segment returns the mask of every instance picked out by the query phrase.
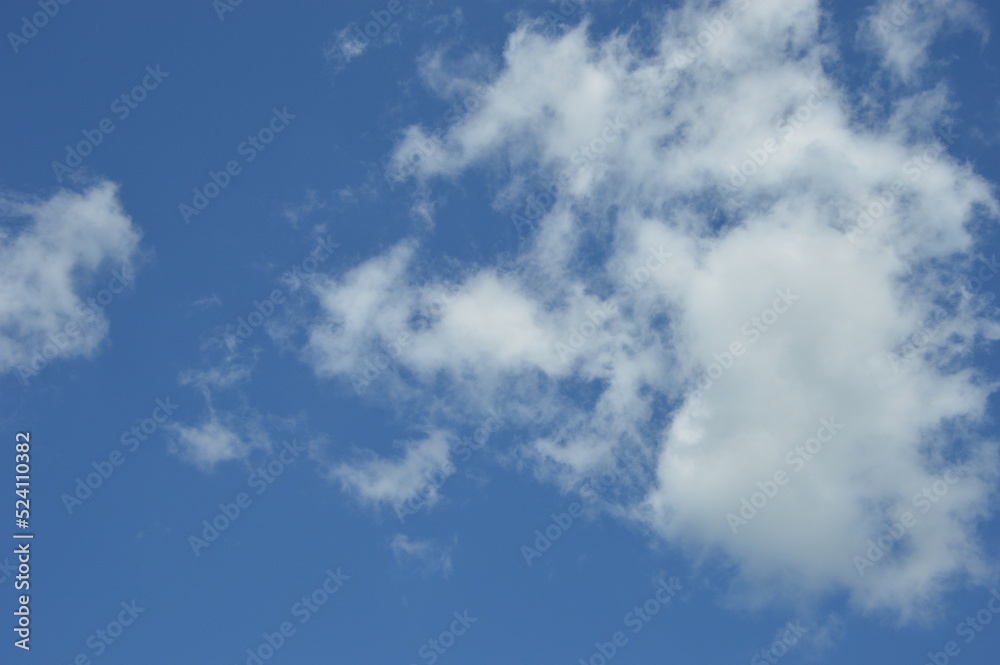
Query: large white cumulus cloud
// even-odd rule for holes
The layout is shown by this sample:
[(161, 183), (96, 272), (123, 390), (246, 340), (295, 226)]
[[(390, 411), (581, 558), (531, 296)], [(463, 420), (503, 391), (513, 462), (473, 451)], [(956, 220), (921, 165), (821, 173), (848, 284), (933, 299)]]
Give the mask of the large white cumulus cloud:
[[(560, 35), (542, 35), (526, 24), (510, 35), (499, 70), (477, 108), (446, 127), (410, 127), (389, 165), (432, 191), (462, 173), (499, 167), (510, 176), (496, 194), (497, 220), (534, 211), (533, 231), (519, 256), (441, 280), (423, 266), (427, 256), (419, 241), (411, 238), (343, 275), (315, 283), (321, 315), (310, 323), (306, 355), (320, 375), (358, 380), (372, 355), (389, 348), (394, 368), (383, 371), (381, 396), (406, 401), (446, 386), (468, 412), (500, 404), (529, 441), (518, 452), (538, 473), (568, 489), (623, 454), (634, 460), (631, 482), (610, 500), (610, 509), (698, 556), (722, 553), (739, 571), (735, 588), (753, 599), (845, 589), (858, 607), (913, 614), (955, 580), (982, 581), (994, 571), (976, 544), (976, 525), (988, 514), (998, 469), (996, 444), (978, 434), (992, 386), (970, 363), (973, 348), (999, 337), (977, 277), (996, 273), (992, 258), (980, 256), (971, 228), (998, 215), (992, 187), (952, 153), (947, 86), (907, 87), (883, 100), (876, 89), (860, 92), (831, 77), (839, 59), (822, 7), (813, 0), (740, 0), (719, 6), (697, 1), (665, 13), (655, 43), (639, 45), (628, 33), (593, 41), (585, 24)], [(765, 504), (740, 516), (741, 500), (770, 487), (776, 473), (784, 480)], [(858, 560), (888, 528), (898, 535), (870, 567)], [(884, 67), (898, 69), (901, 55), (887, 54)], [(471, 90), (473, 82), (458, 80), (448, 90)], [(435, 58), (435, 79), (450, 75)], [(913, 500), (928, 487), (936, 500)], [(925, 61), (909, 57), (908, 74)]]

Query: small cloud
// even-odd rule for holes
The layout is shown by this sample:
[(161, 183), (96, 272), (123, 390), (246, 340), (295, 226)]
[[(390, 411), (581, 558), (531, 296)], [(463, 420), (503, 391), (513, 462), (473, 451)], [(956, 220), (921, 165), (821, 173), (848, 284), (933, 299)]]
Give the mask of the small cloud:
[(299, 204), (286, 206), (281, 215), (295, 226), (301, 219), (316, 211), (326, 207), (326, 202), (321, 199), (315, 190), (309, 189), (306, 193), (304, 201)]
[[(213, 364), (209, 365), (202, 369), (191, 369), (183, 370), (179, 376), (179, 384), (187, 386), (194, 386), (200, 389), (210, 399), (212, 391), (228, 389), (249, 381), (256, 361), (256, 353), (238, 352), (228, 350)], [(213, 349), (222, 347), (214, 340), (208, 346)]]
[(205, 471), (211, 471), (218, 463), (245, 459), (258, 450), (269, 451), (272, 447), (272, 432), (281, 431), (289, 433), (296, 431), (299, 424), (296, 418), (283, 418), (270, 414), (263, 414), (248, 403), (246, 389), (251, 380), (258, 351), (238, 351), (226, 350), (223, 343), (216, 338), (204, 343), (202, 350), (213, 358), (198, 368), (192, 368), (181, 371), (178, 378), (180, 385), (196, 388), (205, 403), (202, 415), (194, 424), (173, 423), (165, 428), (169, 438), (168, 451)]
[(463, 26), (465, 19), (462, 9), (456, 6), (450, 13), (445, 13), (438, 15), (432, 17), (425, 22), (425, 26), (430, 30), (436, 34), (440, 34), (455, 30)]
[(397, 562), (401, 566), (406, 564), (415, 566), (421, 574), (428, 575), (439, 573), (445, 577), (449, 576), (452, 570), (452, 563), (450, 548), (437, 544), (430, 540), (416, 540), (402, 534), (397, 534), (392, 540), (390, 545)]
[(356, 23), (351, 24), (337, 32), (335, 36), (323, 51), (324, 58), (328, 61), (344, 66), (356, 58), (361, 56), (372, 42)]
[(193, 426), (177, 425), (170, 425), (167, 431), (174, 436), (169, 446), (169, 451), (194, 464), (204, 471), (210, 471), (218, 463), (247, 457), (254, 449), (270, 449), (270, 439), (257, 412), (249, 411), (239, 415), (226, 412), (219, 412), (210, 408), (207, 417), (200, 423)]
[(196, 300), (192, 303), (194, 307), (201, 309), (210, 309), (222, 306), (222, 301), (215, 293), (210, 296)]
[(447, 434), (440, 431), (433, 431), (424, 439), (406, 444), (406, 450), (401, 458), (388, 459), (369, 453), (369, 457), (358, 462), (341, 464), (332, 470), (332, 476), (340, 481), (345, 490), (355, 495), (359, 500), (377, 505), (399, 506), (422, 490), (427, 492), (426, 505), (432, 505), (437, 499), (436, 483), (430, 481), (435, 474), (447, 476), (454, 472), (454, 465), (449, 462), (450, 441)]

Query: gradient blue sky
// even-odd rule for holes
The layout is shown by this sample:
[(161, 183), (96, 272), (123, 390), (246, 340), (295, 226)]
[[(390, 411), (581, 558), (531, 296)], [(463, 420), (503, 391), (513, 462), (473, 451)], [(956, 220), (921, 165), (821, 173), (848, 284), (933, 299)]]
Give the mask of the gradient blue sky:
[[(75, 663), (241, 663), (287, 620), (295, 631), (266, 663), (590, 663), (618, 630), (627, 637), (611, 659), (616, 663), (746, 663), (781, 638), (789, 621), (806, 628), (781, 663), (923, 663), (954, 639), (964, 665), (995, 664), (1000, 643), (1000, 616), (967, 643), (958, 624), (988, 607), (998, 578), (995, 311), (990, 301), (1000, 281), (966, 282), (997, 250), (998, 125), (1000, 8), (984, 3), (929, 0), (889, 33), (876, 27), (894, 3), (751, 1), (680, 77), (670, 72), (675, 47), (723, 11), (717, 3), (566, 2), (563, 21), (544, 21), (558, 2), (402, 3), (393, 3), (244, 2), (221, 15), (211, 1), (169, 3), (69, 2), (25, 43), (3, 45), (0, 165), (0, 423), (12, 472), (14, 432), (31, 430), (33, 447), (32, 650), (24, 654), (5, 630), (4, 662)], [(847, 424), (828, 449), (741, 533), (731, 533), (725, 516), (831, 413)], [(808, 97), (807, 79), (823, 75), (837, 90), (737, 194), (724, 190), (732, 169)], [(948, 125), (957, 136), (857, 245), (844, 241), (859, 210), (900, 175), (900, 156), (924, 155)], [(696, 381), (782, 287), (803, 297), (697, 400)], [(511, 220), (619, 114), (628, 128), (571, 175), (533, 231), (522, 234)], [(921, 526), (862, 578), (849, 553), (909, 506)], [(135, 278), (31, 377), (22, 368), (125, 268)], [(909, 496), (932, 484), (951, 463), (969, 471), (924, 518)], [(600, 300), (617, 308), (567, 363), (560, 348)], [(197, 555), (190, 540), (243, 492), (250, 498), (237, 519)], [(115, 126), (61, 181), (53, 164), (108, 117)], [(239, 173), (187, 224), (180, 208), (233, 160)], [(663, 245), (673, 261), (626, 295), (614, 286)], [(526, 565), (523, 548), (572, 508), (577, 516), (546, 552)], [(66, 495), (114, 454), (121, 463), (80, 505), (67, 506)], [(930, 316), (944, 321), (899, 372), (892, 359)], [(133, 600), (144, 612), (104, 649), (93, 640)], [(321, 588), (329, 570), (349, 576), (323, 606), (303, 614), (300, 600)], [(680, 588), (647, 624), (628, 617), (675, 577)], [(19, 32), (39, 3), (17, 0), (0, 9), (3, 32)], [(410, 334), (360, 395), (353, 382), (402, 334)], [(476, 619), (442, 654), (426, 646), (454, 625), (456, 611)], [(281, 296), (247, 340), (234, 338), (244, 320), (277, 290)], [(374, 11), (392, 18), (365, 47), (351, 40)], [(619, 462), (627, 460), (611, 488), (593, 494), (579, 488)], [(242, 144), (270, 123), (278, 110), (281, 131), (259, 152)], [(116, 101), (147, 77), (145, 96), (126, 116)], [(503, 417), (481, 446), (469, 446), (492, 409)], [(14, 608), (12, 581), (0, 567), (4, 612)], [(401, 519), (401, 507), (415, 489), (429, 496)], [(263, 485), (258, 470), (270, 463), (282, 473)], [(434, 151), (414, 151), (431, 134), (441, 137)]]

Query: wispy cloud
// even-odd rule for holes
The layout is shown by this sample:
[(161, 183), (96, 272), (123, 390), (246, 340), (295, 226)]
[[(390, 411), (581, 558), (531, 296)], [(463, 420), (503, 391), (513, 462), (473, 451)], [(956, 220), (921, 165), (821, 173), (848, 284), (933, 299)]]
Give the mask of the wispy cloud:
[(448, 577), (452, 570), (452, 561), (450, 549), (431, 540), (412, 539), (403, 534), (398, 534), (393, 537), (390, 545), (397, 562), (401, 566), (413, 566), (424, 575), (439, 574)]

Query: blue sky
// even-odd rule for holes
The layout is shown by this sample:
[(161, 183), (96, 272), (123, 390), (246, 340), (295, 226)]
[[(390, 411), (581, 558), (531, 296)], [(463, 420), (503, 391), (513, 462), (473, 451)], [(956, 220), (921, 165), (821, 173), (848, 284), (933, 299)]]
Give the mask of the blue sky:
[[(994, 663), (1000, 641), (997, 497), (997, 218), (998, 9), (968, 0), (870, 3), (761, 0), (706, 2), (267, 3), (177, 2), (165, 6), (15, 1), (3, 7), (0, 206), (0, 422), (13, 472), (15, 433), (31, 431), (31, 651), (16, 648), (8, 627), (3, 662), (90, 663), (622, 663)], [(0, 556), (4, 612), (15, 610), (13, 538)]]

